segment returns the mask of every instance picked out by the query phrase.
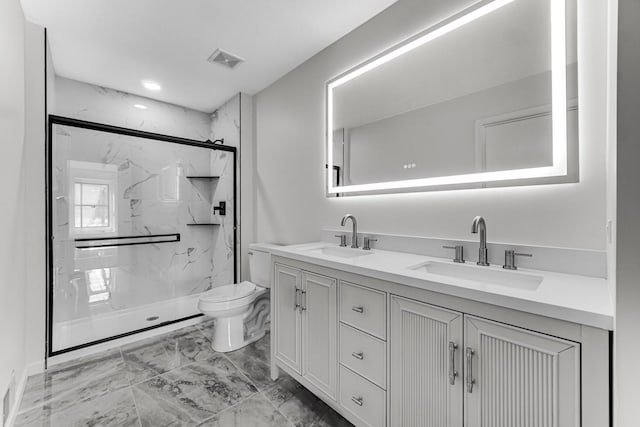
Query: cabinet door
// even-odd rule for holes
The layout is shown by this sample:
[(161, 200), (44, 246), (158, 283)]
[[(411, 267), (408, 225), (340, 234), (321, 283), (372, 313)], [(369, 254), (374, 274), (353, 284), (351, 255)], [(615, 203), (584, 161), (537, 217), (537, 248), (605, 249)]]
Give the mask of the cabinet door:
[(463, 315), (460, 313), (392, 295), (391, 306), (391, 327), (389, 344), (391, 349), (390, 374), (391, 425), (407, 427), (461, 427), (463, 419), (463, 397), (461, 360)]
[(302, 375), (331, 398), (336, 399), (337, 367), (337, 318), (336, 307), (337, 283), (335, 279), (303, 271), (302, 311), (303, 345), (303, 370)]
[(274, 274), (275, 322), (275, 357), (301, 375), (301, 316), (299, 311), (302, 288), (302, 274), (301, 270), (278, 264), (275, 264)]
[(580, 423), (579, 344), (470, 316), (465, 316), (465, 427), (529, 427), (577, 427)]

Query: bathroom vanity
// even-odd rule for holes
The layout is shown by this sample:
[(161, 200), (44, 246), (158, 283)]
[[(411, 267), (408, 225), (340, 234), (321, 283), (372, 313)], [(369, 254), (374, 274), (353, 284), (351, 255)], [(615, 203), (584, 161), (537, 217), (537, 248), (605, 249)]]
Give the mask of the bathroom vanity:
[(610, 345), (613, 316), (605, 279), (527, 269), (508, 271), (499, 266), (480, 267), (473, 262), (461, 264), (442, 259), (393, 251), (353, 249), (325, 243), (272, 248), (272, 377), (283, 370), (357, 426), (462, 426), (515, 425), (566, 426), (602, 427), (610, 423)]

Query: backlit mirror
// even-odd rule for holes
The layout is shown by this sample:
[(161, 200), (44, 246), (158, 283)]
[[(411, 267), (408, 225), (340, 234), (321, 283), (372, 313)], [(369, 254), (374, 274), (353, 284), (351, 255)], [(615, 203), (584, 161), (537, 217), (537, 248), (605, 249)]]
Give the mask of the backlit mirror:
[(327, 186), (329, 195), (346, 195), (510, 185), (524, 185), (577, 181), (578, 119), (576, 32), (576, 0), (497, 0), (481, 2), (327, 82)]

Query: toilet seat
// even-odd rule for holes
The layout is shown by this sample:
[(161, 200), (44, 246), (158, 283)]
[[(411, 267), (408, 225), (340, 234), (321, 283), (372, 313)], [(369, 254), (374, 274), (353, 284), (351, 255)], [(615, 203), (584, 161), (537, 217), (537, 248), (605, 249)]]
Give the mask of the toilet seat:
[(248, 281), (244, 281), (236, 285), (234, 284), (220, 286), (202, 294), (201, 301), (214, 303), (217, 302), (224, 302), (236, 300), (250, 295), (256, 291), (256, 285), (253, 283)]
[(220, 314), (226, 311), (239, 309), (244, 307), (248, 308), (253, 301), (267, 289), (256, 285), (251, 282), (245, 281), (238, 284), (231, 284), (218, 287), (202, 294), (199, 299), (198, 306), (199, 310), (211, 316), (215, 317), (215, 313)]

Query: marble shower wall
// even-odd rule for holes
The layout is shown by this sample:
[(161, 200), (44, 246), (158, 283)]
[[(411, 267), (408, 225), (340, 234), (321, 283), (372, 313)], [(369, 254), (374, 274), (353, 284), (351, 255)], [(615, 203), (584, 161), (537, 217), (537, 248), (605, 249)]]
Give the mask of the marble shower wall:
[(240, 93), (229, 100), (215, 111), (211, 116), (210, 125), (210, 138), (212, 141), (219, 138), (224, 138), (224, 144), (233, 147), (240, 148)]
[[(130, 309), (137, 306), (199, 293), (234, 281), (233, 172), (232, 153), (56, 125), (54, 148), (54, 175), (53, 179), (55, 251), (54, 317), (57, 322), (83, 318), (109, 311)], [(212, 122), (209, 114), (63, 78), (56, 77), (56, 107), (52, 114), (203, 141), (212, 137)], [(111, 248), (94, 251), (79, 251), (74, 249), (73, 237), (69, 236), (68, 159), (112, 166), (117, 172), (117, 203), (118, 235), (133, 235), (181, 233), (181, 242)], [(116, 280), (108, 302), (90, 303), (84, 272), (108, 267)], [(239, 146), (239, 130), (218, 136), (225, 138), (225, 145)], [(227, 216), (212, 215), (212, 207), (220, 201), (227, 201)], [(186, 179), (188, 175), (204, 176), (220, 174), (220, 179)], [(219, 222), (221, 226), (186, 226), (193, 223)], [(133, 104), (147, 105), (147, 110), (135, 109)]]
[[(238, 184), (238, 189), (241, 188), (240, 171), (241, 146), (240, 145), (241, 136), (240, 129), (240, 93), (229, 100), (211, 115), (209, 140), (213, 141), (220, 138), (224, 138), (224, 145), (236, 147), (237, 151), (236, 164), (236, 177)], [(227, 248), (232, 247), (232, 240), (228, 240), (232, 237), (233, 217), (227, 216), (223, 222), (225, 240)], [(223, 264), (228, 257), (221, 251), (214, 252), (214, 264), (217, 265)], [(240, 242), (240, 234), (242, 231), (240, 221), (238, 221), (236, 238), (236, 242)], [(226, 165), (224, 153), (219, 153), (219, 159)], [(213, 171), (219, 169), (219, 165), (214, 164), (218, 160), (214, 159), (212, 166)], [(237, 205), (239, 211), (241, 210), (239, 193), (238, 192)], [(238, 256), (237, 263), (238, 272), (240, 270), (240, 256)], [(233, 195), (231, 192), (225, 196), (232, 201)], [(232, 174), (225, 174), (226, 179), (232, 177)], [(232, 183), (230, 187), (225, 183), (225, 188), (233, 188)], [(237, 254), (240, 254), (239, 246)], [(224, 184), (221, 179), (220, 185)], [(233, 167), (229, 163), (228, 167)]]
[[(64, 78), (57, 76), (55, 80), (55, 109), (49, 113), (62, 116), (140, 130), (202, 141), (208, 140), (211, 132), (211, 119), (210, 114), (111, 89)], [(146, 110), (134, 108), (135, 103), (147, 106)]]

